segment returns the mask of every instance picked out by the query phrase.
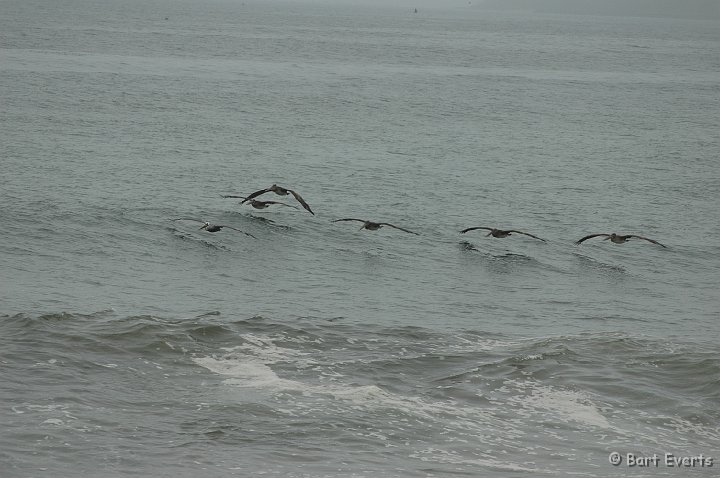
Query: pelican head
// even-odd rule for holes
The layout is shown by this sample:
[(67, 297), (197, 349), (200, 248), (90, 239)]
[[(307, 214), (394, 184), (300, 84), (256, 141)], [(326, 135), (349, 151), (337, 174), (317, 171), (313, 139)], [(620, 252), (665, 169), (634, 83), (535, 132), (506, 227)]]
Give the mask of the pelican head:
[(201, 231), (203, 229), (205, 229), (211, 225), (207, 222), (206, 222), (200, 227)]

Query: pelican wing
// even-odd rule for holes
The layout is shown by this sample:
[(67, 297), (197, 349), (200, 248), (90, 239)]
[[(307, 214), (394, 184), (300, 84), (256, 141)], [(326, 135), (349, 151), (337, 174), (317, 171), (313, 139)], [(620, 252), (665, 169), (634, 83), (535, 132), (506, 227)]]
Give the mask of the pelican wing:
[(473, 230), (483, 229), (486, 230), (492, 230), (492, 228), (486, 227), (482, 227), (478, 226), (480, 227), (471, 227), (460, 231), (460, 233), (466, 233)]
[(630, 235), (627, 237), (632, 237), (645, 240), (652, 243), (659, 245), (665, 248), (667, 248), (668, 247), (656, 241), (642, 236), (634, 235)]
[(231, 226), (225, 225), (223, 225), (219, 227), (224, 227), (235, 230), (236, 231), (242, 233), (246, 235), (254, 238), (257, 239), (255, 236), (249, 233), (243, 231)]
[(178, 218), (172, 219), (173, 221), (184, 220), (199, 222), (204, 223), (207, 221), (200, 220), (195, 218), (191, 218), (183, 217), (182, 218)]
[(351, 221), (355, 221), (365, 223), (366, 221), (361, 219), (349, 218), (345, 218), (341, 219), (337, 219), (332, 221), (332, 222)]
[(263, 203), (268, 204), (274, 204), (281, 205), (298, 209), (297, 207), (292, 205), (277, 201), (262, 201)]
[(246, 197), (245, 197), (241, 203), (244, 203), (256, 197), (271, 191), (273, 189), (271, 188), (267, 188), (252, 193)]
[(288, 190), (303, 207), (303, 208), (309, 212), (313, 215), (315, 215), (308, 204), (305, 201), (299, 194), (292, 190), (288, 189)]
[(506, 231), (506, 232), (523, 234), (524, 235), (540, 240), (544, 242), (548, 242), (547, 241), (539, 237), (522, 231), (514, 230), (508, 230), (510, 231)]
[(235, 195), (224, 195), (221, 197), (226, 198), (235, 198), (246, 199), (246, 197), (245, 196)]
[(405, 232), (417, 235), (419, 235), (418, 233), (399, 227), (389, 223), (378, 223), (382, 226), (388, 226), (393, 228), (398, 229)]
[(609, 234), (601, 233), (597, 233), (599, 234), (594, 234), (588, 235), (575, 242), (575, 244), (579, 244), (585, 241), (586, 240), (594, 237), (603, 236), (609, 237)]

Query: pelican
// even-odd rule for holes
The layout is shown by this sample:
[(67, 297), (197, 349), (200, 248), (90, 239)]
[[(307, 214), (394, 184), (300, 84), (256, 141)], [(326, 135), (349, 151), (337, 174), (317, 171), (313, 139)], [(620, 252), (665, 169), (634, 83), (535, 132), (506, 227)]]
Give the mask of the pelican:
[(619, 235), (615, 233), (608, 234), (604, 233), (594, 234), (588, 235), (575, 242), (575, 244), (580, 244), (586, 240), (595, 237), (602, 236), (606, 236), (604, 240), (609, 240), (614, 243), (619, 244), (625, 243), (631, 238), (636, 238), (644, 240), (661, 246), (665, 248), (668, 247), (656, 241), (642, 236), (636, 235)]
[(351, 221), (355, 221), (363, 223), (363, 224), (360, 230), (365, 229), (372, 231), (378, 230), (384, 226), (388, 226), (393, 228), (398, 229), (411, 234), (419, 235), (418, 233), (399, 227), (389, 223), (381, 222), (374, 222), (362, 219), (348, 218), (338, 219), (331, 222)]
[(314, 215), (314, 213), (309, 206), (299, 194), (292, 190), (273, 184), (271, 187), (257, 191), (252, 193), (244, 199), (241, 203), (244, 203), (250, 201), (258, 196), (269, 192), (273, 192), (278, 195), (282, 196), (286, 196), (292, 194), (297, 201), (302, 205), (304, 209)]
[(256, 238), (255, 236), (249, 233), (243, 231), (231, 226), (227, 225), (223, 225), (211, 224), (211, 223), (192, 218), (177, 218), (179, 219), (174, 219), (175, 221), (180, 220), (186, 220), (198, 222), (202, 222), (204, 224), (198, 229), (203, 230), (212, 233), (218, 232), (225, 228), (232, 229), (236, 231), (244, 234), (251, 237)]
[[(263, 201), (252, 199), (249, 200), (249, 205), (256, 209), (264, 209), (274, 204), (290, 207), (297, 209), (297, 207), (292, 205), (281, 202), (275, 201)], [(232, 195), (224, 195), (223, 198), (240, 198), (245, 200), (248, 199), (244, 196)], [(240, 203), (242, 204), (246, 201)]]
[(521, 234), (546, 242), (547, 241), (534, 235), (522, 231), (514, 230), (503, 230), (494, 228), (484, 227), (469, 227), (459, 232), (463, 233), (463, 234), (473, 230), (482, 229), (490, 231), (486, 236), (492, 236), (496, 238), (504, 238), (509, 236), (513, 233)]

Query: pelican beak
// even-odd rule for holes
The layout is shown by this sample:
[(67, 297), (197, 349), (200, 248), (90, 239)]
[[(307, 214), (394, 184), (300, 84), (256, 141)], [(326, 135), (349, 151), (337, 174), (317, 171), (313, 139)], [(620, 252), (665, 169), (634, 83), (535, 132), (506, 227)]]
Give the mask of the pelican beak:
[(205, 224), (198, 229), (202, 229), (200, 230), (204, 229), (208, 227), (208, 224)]
[(602, 240), (610, 240), (611, 238), (609, 235), (608, 237), (606, 237)]

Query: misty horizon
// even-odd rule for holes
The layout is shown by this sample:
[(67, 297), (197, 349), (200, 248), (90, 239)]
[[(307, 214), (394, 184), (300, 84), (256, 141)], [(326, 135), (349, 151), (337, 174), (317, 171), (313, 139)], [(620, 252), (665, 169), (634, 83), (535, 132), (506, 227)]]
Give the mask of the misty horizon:
[(495, 10), (513, 10), (537, 13), (602, 15), (607, 16), (635, 16), (685, 18), (692, 19), (720, 20), (720, 3), (716, 0), (686, 0), (682, 2), (675, 0), (443, 0), (396, 0), (390, 4), (383, 0), (279, 0), (283, 2), (298, 4), (305, 3), (319, 5), (338, 6), (338, 5), (359, 7), (366, 6), (413, 10), (417, 9), (421, 14), (423, 9), (434, 10), (454, 10), (468, 8)]
[(480, 3), (484, 8), (526, 10), (541, 13), (557, 13), (623, 16), (648, 16), (711, 19), (720, 19), (720, 2), (713, 0), (686, 0), (679, 2), (672, 0), (484, 0)]

